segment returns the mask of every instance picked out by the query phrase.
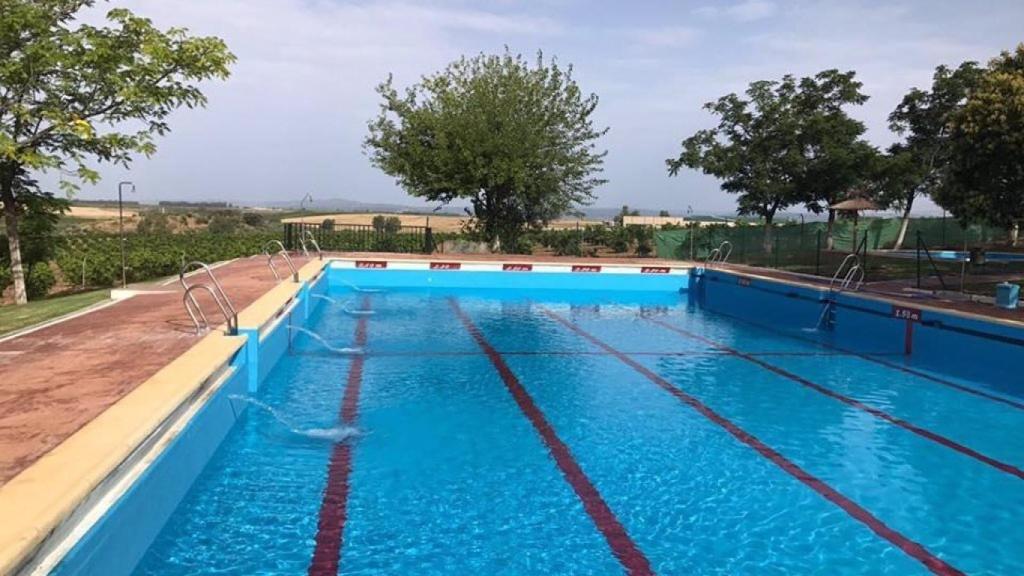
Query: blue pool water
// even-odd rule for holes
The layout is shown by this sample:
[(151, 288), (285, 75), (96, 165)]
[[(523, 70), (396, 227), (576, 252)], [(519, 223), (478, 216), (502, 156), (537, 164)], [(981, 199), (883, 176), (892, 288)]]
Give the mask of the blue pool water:
[[(817, 343), (814, 333), (783, 334), (701, 310), (689, 304), (686, 293), (570, 293), (554, 291), (406, 290), (367, 294), (332, 288), (336, 305), (320, 299), (307, 327), (338, 347), (362, 344), (367, 352), (362, 359), (330, 353), (300, 333), (255, 397), (299, 429), (356, 425), (361, 435), (341, 444), (296, 434), (267, 411), (249, 407), (136, 569), (139, 574), (553, 574), (811, 574), (1024, 573), (1024, 435), (1024, 405), (967, 393), (894, 367), (897, 357), (847, 354)], [(942, 376), (955, 385), (990, 391), (983, 383)], [(373, 309), (374, 315), (351, 317), (344, 307)]]

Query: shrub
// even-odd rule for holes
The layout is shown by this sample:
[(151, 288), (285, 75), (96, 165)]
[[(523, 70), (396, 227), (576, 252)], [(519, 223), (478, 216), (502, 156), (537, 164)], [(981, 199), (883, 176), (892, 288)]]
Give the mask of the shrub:
[(335, 228), (335, 223), (334, 219), (327, 218), (323, 220), (321, 224), (321, 230), (328, 232), (333, 232)]
[(30, 267), (26, 281), (26, 289), (28, 298), (33, 300), (45, 297), (56, 282), (55, 275), (47, 262), (36, 262)]
[(0, 265), (0, 294), (9, 286), (13, 283), (13, 280), (10, 268), (5, 265)]
[(242, 219), (244, 223), (248, 226), (253, 227), (262, 227), (265, 223), (265, 219), (263, 215), (259, 213), (255, 212), (247, 212), (242, 215)]
[(158, 212), (151, 212), (142, 216), (136, 228), (137, 232), (141, 234), (154, 234), (165, 233), (169, 231), (169, 223), (166, 215)]

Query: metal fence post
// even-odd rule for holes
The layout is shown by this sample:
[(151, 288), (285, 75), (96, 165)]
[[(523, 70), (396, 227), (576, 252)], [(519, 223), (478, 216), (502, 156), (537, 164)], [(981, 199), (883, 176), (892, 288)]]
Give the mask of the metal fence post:
[(821, 246), (821, 238), (822, 232), (820, 228), (816, 231), (816, 240), (815, 263), (815, 276), (820, 275)]
[(921, 287), (921, 248), (922, 244), (921, 231), (917, 229), (916, 238), (916, 286), (919, 290)]

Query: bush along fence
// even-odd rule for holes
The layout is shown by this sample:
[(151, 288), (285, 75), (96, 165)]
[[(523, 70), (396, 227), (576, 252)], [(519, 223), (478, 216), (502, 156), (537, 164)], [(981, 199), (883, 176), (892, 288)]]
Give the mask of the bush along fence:
[(396, 252), (401, 253), (432, 253), (438, 240), (430, 227), (406, 226), (391, 223), (374, 225), (335, 224), (328, 220), (321, 224), (313, 223), (284, 223), (283, 242), (288, 250), (299, 250), (307, 233), (312, 235), (323, 251)]
[[(248, 256), (262, 252), (264, 246), (271, 240), (279, 239), (279, 234), (273, 231), (230, 234), (217, 234), (204, 231), (178, 234), (126, 234), (127, 282), (137, 282), (177, 274), (184, 263), (194, 260), (213, 262)], [(121, 238), (116, 234), (89, 232), (90, 233), (57, 235), (44, 238), (22, 237), (23, 245), (30, 248), (35, 244), (46, 245), (44, 259), (37, 259), (26, 263), (30, 284), (38, 276), (46, 276), (45, 270), (52, 273), (54, 263), (66, 286), (81, 288), (114, 286), (121, 282)], [(10, 262), (4, 239), (0, 237), (0, 269), (7, 270)], [(36, 296), (44, 295), (54, 281), (49, 281), (47, 290), (34, 290)], [(0, 278), (0, 289), (4, 288), (3, 278)], [(25, 254), (38, 252), (30, 249)]]

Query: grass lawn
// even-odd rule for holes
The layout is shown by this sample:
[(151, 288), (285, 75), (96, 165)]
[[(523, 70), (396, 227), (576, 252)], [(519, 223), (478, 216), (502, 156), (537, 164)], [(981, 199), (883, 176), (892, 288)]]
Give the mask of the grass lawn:
[(64, 315), (108, 299), (110, 294), (109, 289), (105, 289), (62, 296), (56, 296), (40, 300), (32, 301), (23, 306), (7, 305), (0, 307), (0, 335)]

